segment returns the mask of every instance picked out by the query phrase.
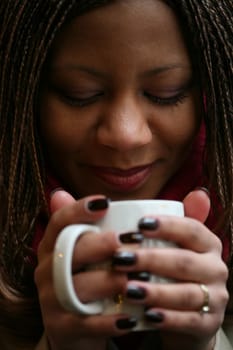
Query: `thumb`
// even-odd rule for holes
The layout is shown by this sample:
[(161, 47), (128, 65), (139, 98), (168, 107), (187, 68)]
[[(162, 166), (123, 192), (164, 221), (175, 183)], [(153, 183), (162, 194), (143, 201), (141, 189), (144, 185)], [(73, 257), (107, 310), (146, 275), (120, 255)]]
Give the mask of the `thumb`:
[(67, 192), (63, 190), (57, 190), (52, 194), (50, 202), (50, 207), (51, 213), (53, 213), (59, 209), (66, 205), (72, 204), (75, 200), (74, 197)]
[(210, 208), (211, 205), (209, 196), (207, 190), (203, 189), (200, 188), (191, 192), (185, 197), (183, 201), (185, 213), (185, 216), (187, 216), (198, 220), (203, 223), (205, 222), (209, 214)]

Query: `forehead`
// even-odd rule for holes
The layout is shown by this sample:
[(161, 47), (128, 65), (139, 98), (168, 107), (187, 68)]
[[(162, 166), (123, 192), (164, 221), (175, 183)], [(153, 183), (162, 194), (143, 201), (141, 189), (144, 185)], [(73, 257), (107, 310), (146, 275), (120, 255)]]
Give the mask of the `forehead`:
[(100, 51), (122, 53), (125, 49), (130, 50), (136, 55), (144, 49), (146, 55), (146, 50), (153, 49), (153, 53), (166, 60), (168, 55), (172, 60), (176, 55), (185, 60), (189, 60), (187, 50), (179, 24), (175, 14), (171, 8), (162, 1), (156, 0), (118, 0), (96, 8), (76, 17), (62, 29), (56, 39), (53, 47), (56, 58), (62, 60), (65, 52), (78, 50), (83, 51), (97, 57)]

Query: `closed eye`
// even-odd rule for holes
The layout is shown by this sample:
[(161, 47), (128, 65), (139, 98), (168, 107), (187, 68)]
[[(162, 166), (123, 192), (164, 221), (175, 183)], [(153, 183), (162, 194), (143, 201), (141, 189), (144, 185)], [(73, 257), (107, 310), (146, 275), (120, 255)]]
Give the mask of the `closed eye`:
[(166, 97), (162, 97), (156, 96), (148, 92), (144, 92), (144, 96), (149, 99), (152, 103), (163, 106), (176, 106), (179, 104), (184, 102), (184, 101), (188, 96), (187, 92), (182, 92), (178, 94), (172, 96)]
[(102, 97), (103, 93), (101, 92), (99, 92), (92, 95), (85, 97), (74, 96), (63, 93), (61, 93), (59, 94), (63, 101), (68, 104), (75, 107), (84, 107), (96, 102), (101, 95)]
[(55, 86), (51, 84), (48, 88), (54, 92), (59, 98), (64, 103), (73, 107), (79, 107), (81, 108), (90, 105), (98, 100), (104, 93), (105, 92), (96, 90), (90, 91), (70, 91), (57, 86)]

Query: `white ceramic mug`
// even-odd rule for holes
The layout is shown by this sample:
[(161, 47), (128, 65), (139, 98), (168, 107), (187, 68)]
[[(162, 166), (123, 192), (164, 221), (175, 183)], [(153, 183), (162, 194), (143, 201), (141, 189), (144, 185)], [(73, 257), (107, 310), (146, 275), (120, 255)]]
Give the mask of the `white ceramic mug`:
[[(108, 210), (104, 218), (95, 223), (94, 225), (80, 224), (71, 225), (64, 228), (60, 233), (56, 241), (55, 246), (53, 262), (53, 272), (55, 292), (60, 303), (66, 310), (86, 315), (101, 314), (117, 314), (122, 313), (137, 317), (139, 321), (134, 330), (141, 330), (150, 329), (150, 327), (143, 319), (144, 309), (142, 305), (138, 305), (127, 302), (124, 298), (116, 298), (100, 300), (85, 304), (80, 301), (73, 287), (72, 274), (72, 260), (74, 247), (77, 240), (82, 234), (91, 231), (100, 235), (102, 231), (114, 231), (118, 234), (138, 231), (138, 223), (140, 219), (146, 216), (169, 215), (183, 217), (184, 213), (183, 202), (167, 200), (130, 200), (128, 201), (121, 201), (111, 202)], [(142, 245), (144, 247), (159, 247), (176, 246), (171, 242), (148, 238), (144, 238)], [(158, 276), (154, 276), (150, 279), (152, 283), (166, 283), (168, 279)], [(101, 268), (110, 268), (108, 263), (101, 264)], [(100, 263), (96, 268), (100, 267)]]

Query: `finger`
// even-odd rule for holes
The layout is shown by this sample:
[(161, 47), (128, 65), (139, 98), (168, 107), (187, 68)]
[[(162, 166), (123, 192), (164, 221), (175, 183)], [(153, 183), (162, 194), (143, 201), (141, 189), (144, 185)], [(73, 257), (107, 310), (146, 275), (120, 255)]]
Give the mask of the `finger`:
[(215, 333), (220, 326), (223, 320), (224, 315), (222, 314), (218, 315), (209, 313), (210, 314), (203, 314), (199, 312), (193, 311), (187, 311), (169, 310), (153, 308), (147, 310), (145, 314), (145, 318), (150, 325), (155, 326), (155, 329), (159, 329), (168, 330), (184, 334), (188, 334), (199, 338), (203, 336), (210, 336)]
[[(140, 249), (135, 252), (135, 261), (132, 265), (125, 266), (118, 262), (119, 259), (114, 259), (114, 269), (118, 271), (147, 271), (154, 275), (174, 280), (187, 282), (191, 281), (196, 282), (204, 281), (209, 283), (217, 281), (224, 282), (226, 281), (228, 274), (226, 265), (222, 261), (220, 256), (216, 255), (215, 253), (199, 254), (188, 250), (176, 248), (158, 248), (156, 249)], [(213, 261), (216, 263), (213, 265)]]
[(163, 240), (171, 241), (175, 243), (180, 247), (196, 251), (202, 253), (212, 250), (219, 252), (222, 250), (222, 245), (218, 237), (214, 234), (205, 226), (197, 220), (189, 218), (180, 218), (173, 216), (160, 216), (156, 218), (149, 217), (140, 220), (139, 225), (139, 230), (143, 232), (146, 237), (155, 238), (159, 238)]
[(84, 303), (101, 299), (106, 298), (110, 298), (113, 303), (114, 296), (120, 293), (122, 294), (125, 288), (127, 281), (127, 274), (118, 272), (119, 273), (108, 270), (96, 270), (94, 271), (87, 271), (78, 273), (73, 275), (73, 280), (74, 288), (80, 300)]
[[(146, 283), (135, 281), (128, 282), (125, 294), (129, 301), (149, 305), (156, 307), (174, 310), (187, 311), (201, 311), (204, 303), (204, 294), (199, 283)], [(210, 312), (214, 313), (218, 310), (225, 308), (228, 297), (227, 291), (224, 286), (208, 285), (209, 297), (209, 302)]]
[(73, 270), (77, 270), (82, 266), (87, 264), (91, 264), (105, 261), (105, 265), (107, 260), (109, 260), (117, 249), (119, 248), (121, 244), (118, 237), (120, 237), (116, 233), (112, 232), (104, 232), (100, 233), (88, 232), (80, 236), (74, 248), (73, 263)]
[(210, 199), (206, 191), (201, 189), (200, 189), (193, 191), (186, 196), (183, 201), (184, 205), (185, 215), (189, 217), (191, 217), (198, 220), (203, 223), (205, 222), (209, 214), (210, 208)]
[(53, 213), (64, 206), (67, 205), (71, 204), (75, 202), (75, 200), (73, 196), (67, 192), (63, 190), (57, 190), (52, 194), (50, 202), (50, 207), (51, 213)]
[[(104, 315), (83, 316), (77, 315), (77, 316), (70, 313), (64, 313), (62, 318), (60, 314), (60, 326), (61, 332), (65, 324), (67, 330), (70, 330), (70, 335), (69, 332), (67, 336), (74, 337), (74, 329), (76, 338), (77, 336), (77, 329), (79, 338), (86, 337), (90, 337), (90, 333), (92, 338), (97, 337), (98, 339), (102, 337), (109, 337), (120, 336), (126, 334), (134, 329), (137, 324), (137, 319), (130, 315), (126, 314)], [(69, 327), (66, 325), (70, 325)]]
[[(69, 201), (69, 205), (63, 205), (53, 213), (47, 226), (44, 237), (40, 243), (38, 252), (48, 252), (52, 250), (54, 246), (55, 241), (60, 231), (66, 226), (83, 222), (88, 223), (93, 223), (100, 219), (105, 214), (108, 207), (109, 202), (107, 198), (103, 196), (94, 195), (96, 196), (92, 196), (86, 197), (77, 201), (72, 200), (66, 196), (64, 202)], [(61, 196), (64, 200), (63, 194), (56, 194), (56, 197), (59, 196), (58, 201), (60, 206), (62, 202)], [(53, 206), (56, 207), (56, 205)]]

